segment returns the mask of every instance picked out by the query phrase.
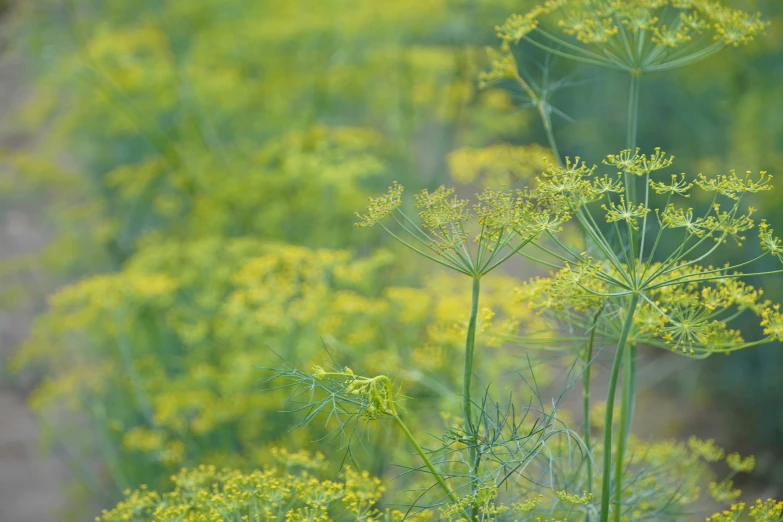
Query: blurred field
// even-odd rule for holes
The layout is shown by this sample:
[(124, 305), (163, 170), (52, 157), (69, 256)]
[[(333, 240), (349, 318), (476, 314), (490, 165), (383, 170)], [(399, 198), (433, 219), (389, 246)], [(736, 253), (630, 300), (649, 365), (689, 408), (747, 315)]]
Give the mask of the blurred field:
[[(318, 423), (292, 432), (297, 419), (280, 413), (286, 394), (265, 392), (259, 367), (275, 364), (277, 355), (308, 368), (334, 354), (346, 365), (371, 374), (387, 372), (401, 381), (420, 434), (439, 428), (459, 406), (459, 366), (471, 289), (461, 280), (423, 262), (374, 229), (356, 229), (354, 212), (396, 180), (415, 190), (454, 183), (462, 195), (490, 187), (531, 184), (552, 156), (544, 130), (523, 91), (503, 83), (479, 89), (478, 74), (491, 66), (485, 47), (496, 46), (495, 24), (536, 4), (528, 1), (401, 1), (382, 5), (351, 0), (218, 0), (166, 1), (38, 0), (12, 3), (3, 25), (4, 58), (0, 62), (0, 312), (0, 521), (88, 520), (117, 501), (127, 487), (167, 488), (178, 468), (210, 464), (247, 471), (271, 464), (291, 466), (298, 448), (334, 454), (335, 446), (322, 440), (331, 431)], [(639, 144), (646, 150), (659, 145), (677, 157), (677, 168), (693, 173), (777, 169), (783, 157), (783, 5), (777, 0), (749, 0), (726, 3), (763, 14), (772, 24), (764, 37), (673, 73), (651, 76), (642, 88)], [(757, 454), (757, 470), (740, 484), (757, 497), (783, 494), (783, 355), (775, 344), (695, 363), (653, 348), (640, 350), (640, 404), (633, 428), (643, 440), (695, 435), (715, 439), (729, 451)], [(623, 144), (627, 84), (622, 75), (569, 64), (530, 48), (518, 58), (552, 102), (554, 132), (563, 154), (596, 162)], [(515, 261), (484, 285), (479, 338), (489, 349), (480, 370), (498, 376), (493, 386), (528, 394), (514, 378), (517, 368), (536, 368), (543, 388), (557, 386), (571, 363), (550, 353), (527, 360), (527, 351), (504, 348), (503, 335), (554, 336), (549, 325), (527, 307), (508, 298), (509, 289), (546, 270)], [(385, 481), (396, 473), (390, 463), (412, 461), (401, 436), (389, 429), (363, 440), (361, 465)], [(779, 192), (752, 194), (752, 202), (777, 230), (783, 229)], [(783, 300), (779, 274), (753, 280), (774, 302)], [(726, 246), (727, 261), (761, 250), (754, 235), (743, 247)], [(595, 370), (605, 377), (612, 360), (602, 353)], [(580, 423), (580, 404), (570, 395), (568, 413)], [(738, 325), (760, 338), (760, 326), (740, 318)], [(393, 488), (416, 485), (403, 477)], [(339, 457), (324, 469), (336, 474)]]

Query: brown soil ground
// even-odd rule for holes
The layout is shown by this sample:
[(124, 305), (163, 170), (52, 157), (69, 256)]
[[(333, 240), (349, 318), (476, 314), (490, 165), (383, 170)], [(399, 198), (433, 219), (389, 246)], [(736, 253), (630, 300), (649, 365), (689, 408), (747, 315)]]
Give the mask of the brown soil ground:
[[(27, 410), (24, 391), (0, 379), (0, 522), (47, 522), (57, 520), (65, 505), (63, 487), (67, 481), (67, 473), (64, 465), (54, 456), (46, 456), (40, 451), (39, 430), (35, 417)], [(34, 219), (38, 212), (37, 208), (11, 209), (0, 207), (0, 261), (37, 250), (45, 241), (45, 235)], [(23, 100), (26, 94), (21, 78), (21, 65), (10, 58), (0, 56), (0, 127), (5, 128), (9, 112)], [(22, 314), (0, 311), (0, 370), (4, 367), (7, 359), (27, 334), (30, 319)]]

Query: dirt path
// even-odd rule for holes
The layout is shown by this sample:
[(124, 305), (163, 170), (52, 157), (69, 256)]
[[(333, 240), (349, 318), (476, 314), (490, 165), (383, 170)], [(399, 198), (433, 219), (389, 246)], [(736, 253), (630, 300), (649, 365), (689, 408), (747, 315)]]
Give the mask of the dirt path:
[[(34, 417), (26, 407), (24, 393), (3, 380), (0, 371), (0, 522), (46, 522), (60, 520), (65, 506), (63, 487), (67, 482), (67, 469), (55, 456), (44, 456), (40, 450), (38, 425)], [(33, 208), (4, 208), (0, 203), (0, 261), (37, 250), (45, 241), (45, 235), (35, 221), (40, 209)], [(8, 113), (22, 101), (26, 94), (20, 75), (21, 67), (11, 59), (0, 55), (0, 128), (6, 128)], [(5, 361), (27, 334), (30, 318), (20, 314), (0, 310), (0, 370), (5, 366)], [(0, 148), (19, 144), (0, 143)]]

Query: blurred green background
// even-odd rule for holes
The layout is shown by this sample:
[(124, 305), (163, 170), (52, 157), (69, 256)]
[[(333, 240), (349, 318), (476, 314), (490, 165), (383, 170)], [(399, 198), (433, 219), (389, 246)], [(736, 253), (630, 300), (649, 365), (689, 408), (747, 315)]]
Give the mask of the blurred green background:
[[(123, 488), (164, 482), (179, 466), (210, 462), (248, 468), (265, 463), (267, 444), (306, 445), (320, 428), (288, 434), (296, 420), (277, 414), (284, 395), (263, 393), (257, 369), (272, 357), (267, 348), (307, 364), (322, 357), (324, 344), (348, 364), (395, 373), (408, 382), (406, 393), (438, 408), (456, 399), (441, 392), (457, 379), (448, 356), (460, 343), (452, 315), (469, 296), (447, 278), (419, 265), (382, 236), (351, 226), (366, 198), (397, 180), (414, 190), (450, 182), (447, 157), (455, 150), (505, 143), (522, 146), (546, 143), (541, 126), (520, 93), (507, 89), (477, 89), (477, 74), (488, 66), (485, 47), (496, 45), (494, 26), (535, 4), (526, 0), (401, 0), (383, 3), (354, 0), (36, 0), (4, 4), (2, 35), (7, 74), (1, 87), (17, 93), (6, 99), (0, 142), (0, 212), (7, 227), (25, 217), (20, 234), (40, 237), (24, 250), (7, 241), (1, 273), (5, 324), (34, 322), (21, 347), (11, 336), (3, 342), (3, 380), (13, 393), (26, 395), (40, 419), (45, 440), (70, 462), (74, 518), (114, 502)], [(644, 150), (659, 146), (676, 156), (681, 171), (721, 173), (730, 169), (777, 172), (783, 157), (783, 5), (779, 0), (729, 1), (730, 6), (761, 12), (773, 22), (765, 38), (677, 72), (648, 78), (642, 89), (639, 143)], [(658, 433), (710, 435), (732, 450), (756, 453), (760, 465), (752, 480), (764, 492), (783, 486), (783, 354), (773, 345), (701, 363), (687, 363), (650, 352), (643, 380), (652, 395), (672, 406), (665, 419), (639, 412)], [(551, 94), (561, 153), (594, 162), (624, 145), (626, 77), (558, 62), (529, 51), (518, 58)], [(783, 211), (775, 191), (753, 200), (776, 229), (783, 229)], [(504, 303), (502, 277), (485, 301), (499, 319), (525, 314)], [(783, 300), (783, 286), (777, 276), (759, 282), (773, 300)], [(380, 475), (393, 454), (365, 460)], [(497, 350), (490, 362), (501, 368), (507, 355)], [(369, 444), (385, 445), (386, 433)]]

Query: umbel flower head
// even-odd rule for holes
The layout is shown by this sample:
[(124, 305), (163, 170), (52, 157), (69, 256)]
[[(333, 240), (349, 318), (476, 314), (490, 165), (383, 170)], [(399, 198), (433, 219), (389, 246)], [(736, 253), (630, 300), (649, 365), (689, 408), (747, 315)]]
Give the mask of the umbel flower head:
[[(509, 54), (511, 45), (524, 41), (560, 56), (591, 64), (630, 72), (634, 74), (667, 70), (685, 66), (703, 59), (728, 46), (747, 45), (769, 25), (758, 13), (749, 13), (725, 6), (715, 0), (548, 0), (527, 13), (511, 15), (504, 24), (496, 27), (503, 54)], [(496, 67), (508, 66), (508, 60), (495, 59)], [(503, 70), (489, 72), (491, 78), (502, 76)]]
[[(521, 288), (518, 296), (543, 313), (548, 313), (578, 329), (589, 330), (589, 319), (601, 310), (600, 334), (608, 340), (616, 339), (628, 317), (630, 343), (644, 342), (697, 357), (729, 352), (783, 338), (783, 320), (777, 308), (763, 297), (763, 291), (741, 281), (756, 274), (746, 272), (749, 265), (770, 254), (783, 261), (783, 244), (764, 221), (756, 224), (754, 208), (743, 205), (745, 195), (771, 190), (771, 176), (766, 173), (738, 175), (735, 171), (714, 176), (667, 173), (675, 159), (657, 148), (650, 155), (637, 149), (607, 155), (602, 164), (613, 170), (607, 173), (576, 158), (566, 158), (562, 165), (550, 163), (536, 179), (535, 188), (515, 191), (484, 189), (473, 206), (444, 187), (419, 193), (415, 198), (421, 226), (402, 212), (401, 186), (394, 184), (387, 195), (371, 199), (370, 208), (358, 226), (373, 224), (392, 218), (409, 240), (386, 228), (389, 232), (415, 250), (447, 267), (478, 278), (530, 244), (543, 254), (539, 257), (524, 256), (554, 269), (550, 278), (532, 280)], [(755, 227), (763, 253), (731, 265), (720, 260), (721, 248), (729, 242), (742, 245)], [(726, 323), (743, 313), (756, 316), (764, 336), (749, 340)], [(558, 238), (562, 224), (571, 219), (584, 231), (585, 251), (574, 250)], [(711, 202), (700, 212), (683, 204), (695, 190)], [(644, 180), (644, 191), (637, 200), (627, 189), (622, 177)]]
[[(442, 265), (467, 275), (477, 278), (489, 273), (539, 236), (558, 232), (562, 223), (570, 219), (570, 213), (566, 206), (552, 203), (556, 198), (536, 198), (526, 191), (487, 188), (477, 196), (474, 205), (456, 195), (455, 190), (442, 186), (431, 192), (425, 189), (414, 196), (419, 220), (414, 220), (401, 210), (403, 187), (395, 182), (384, 196), (369, 199), (370, 203), (366, 214), (355, 213), (360, 220), (355, 225), (361, 227), (380, 225), (396, 239), (420, 254)], [(396, 223), (395, 230), (386, 226), (385, 222), (391, 220)]]
[[(587, 252), (574, 251), (553, 236), (557, 248), (548, 252), (553, 259), (549, 266), (556, 268), (550, 278), (531, 280), (518, 290), (518, 297), (535, 309), (579, 329), (590, 330), (591, 317), (600, 311), (604, 318), (595, 332), (610, 341), (616, 338), (627, 318), (632, 317), (629, 339), (677, 351), (693, 357), (703, 357), (715, 353), (726, 353), (779, 339), (783, 336), (783, 321), (777, 307), (763, 297), (763, 291), (743, 282), (745, 267), (769, 254), (783, 260), (783, 245), (764, 221), (756, 225), (753, 207), (742, 207), (745, 194), (771, 190), (771, 178), (767, 173), (738, 175), (733, 171), (726, 175), (689, 177), (685, 174), (671, 174), (663, 172), (673, 165), (673, 158), (657, 148), (650, 156), (636, 149), (608, 155), (602, 164), (618, 169), (613, 174), (597, 174), (597, 167), (566, 159), (564, 166), (552, 165), (543, 173), (530, 197), (552, 209), (560, 208), (571, 212), (585, 233)], [(746, 233), (757, 227), (763, 253), (733, 265), (711, 266), (702, 263), (716, 262), (723, 245), (730, 241), (742, 246), (746, 239)], [(763, 334), (760, 339), (746, 340), (741, 332), (728, 326), (728, 322), (741, 314), (756, 316)], [(645, 191), (641, 200), (630, 198), (621, 179), (622, 173), (645, 178)], [(694, 189), (713, 200), (701, 214), (679, 203), (689, 198)], [(610, 225), (611, 236), (598, 223), (602, 221)]]

